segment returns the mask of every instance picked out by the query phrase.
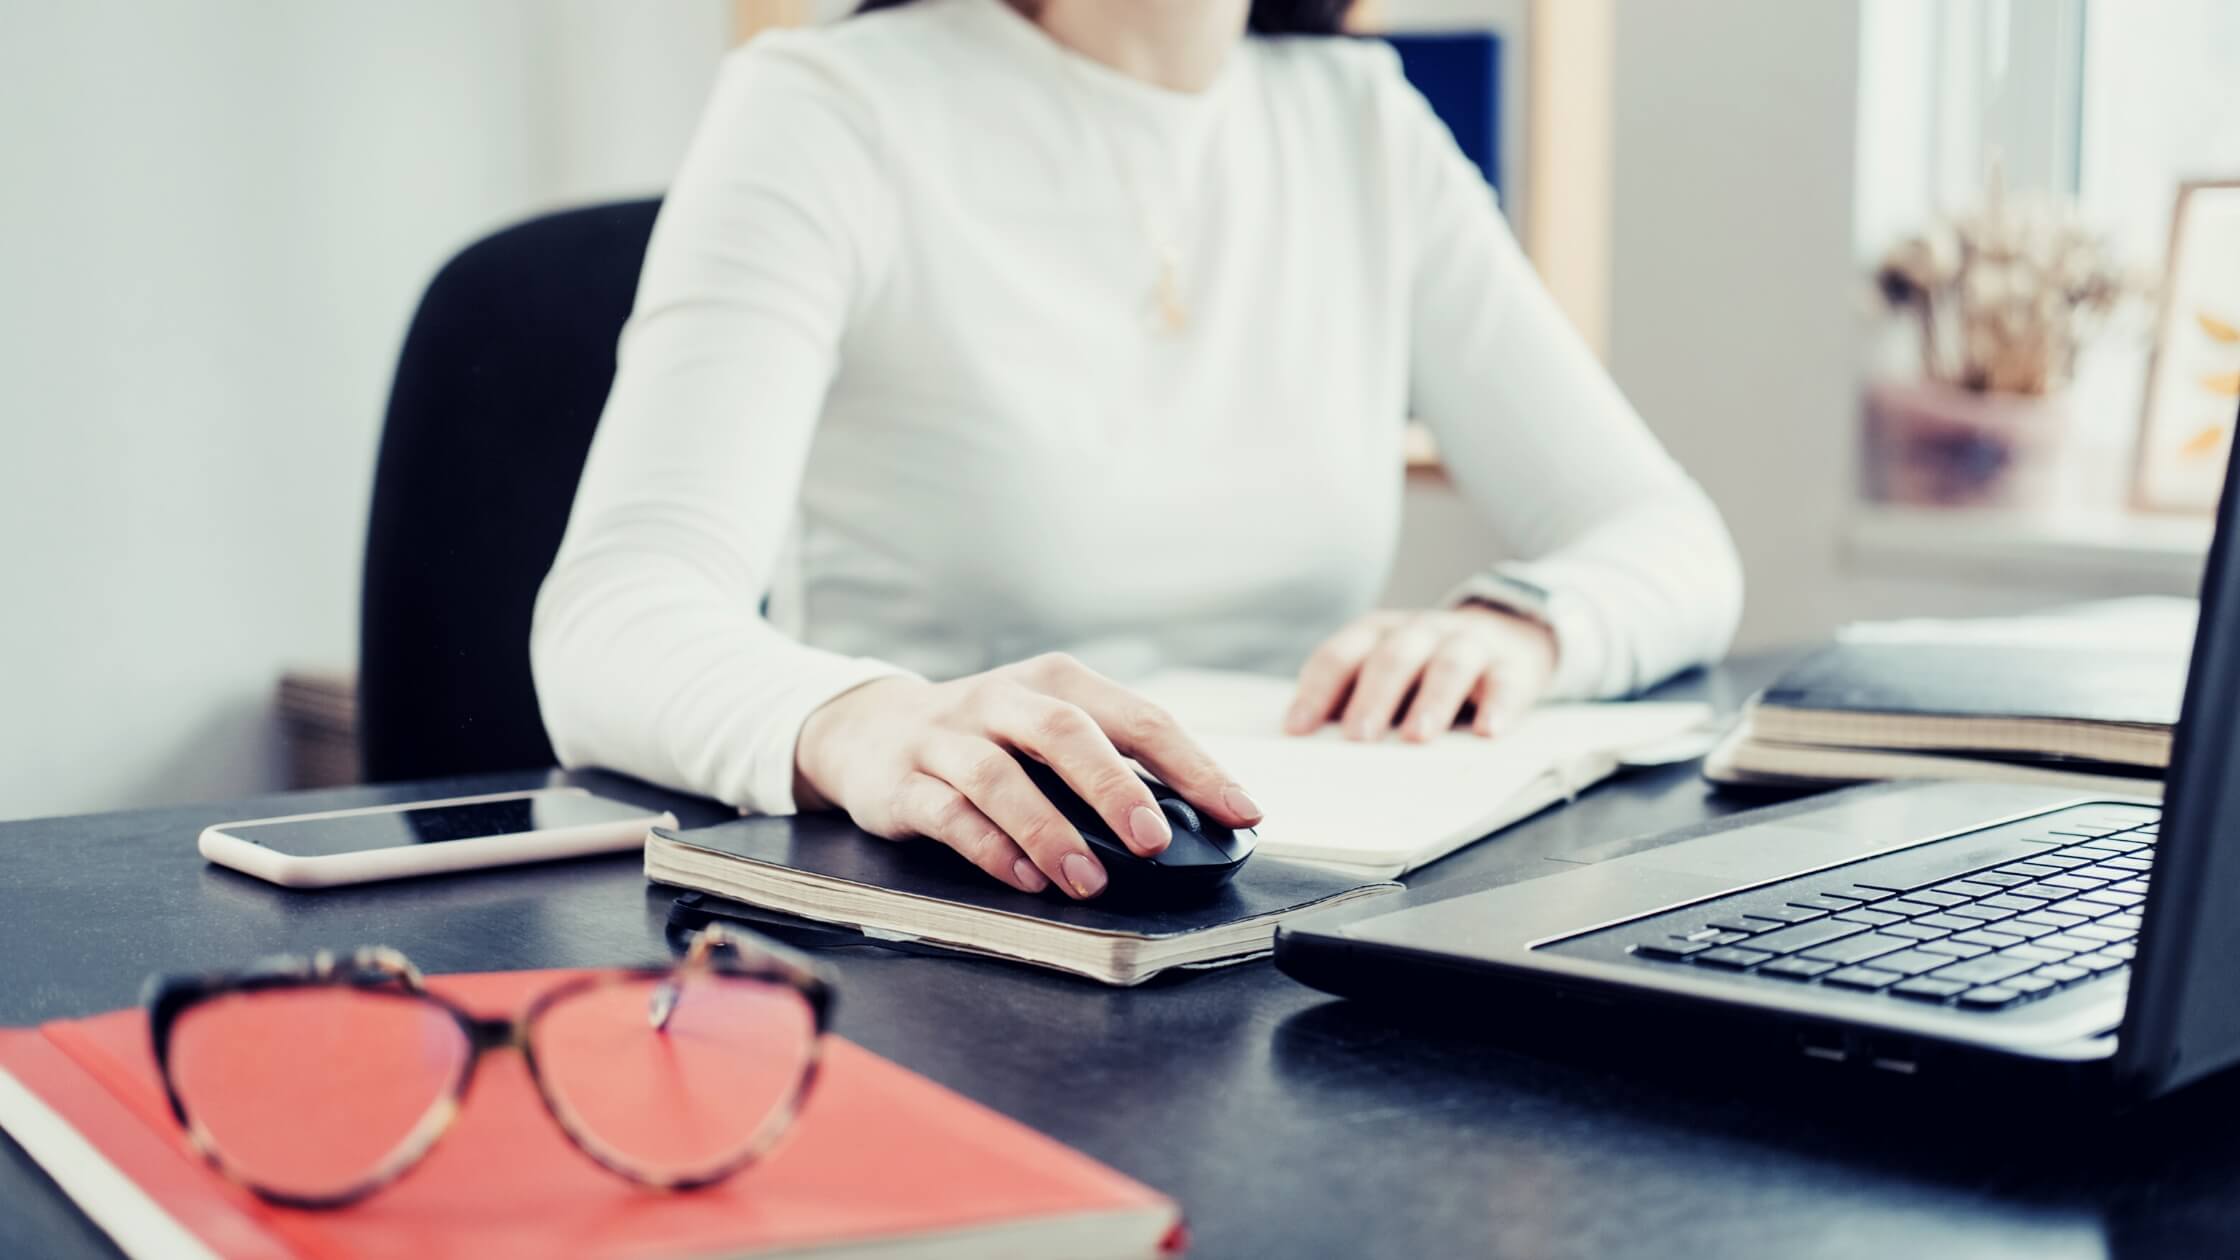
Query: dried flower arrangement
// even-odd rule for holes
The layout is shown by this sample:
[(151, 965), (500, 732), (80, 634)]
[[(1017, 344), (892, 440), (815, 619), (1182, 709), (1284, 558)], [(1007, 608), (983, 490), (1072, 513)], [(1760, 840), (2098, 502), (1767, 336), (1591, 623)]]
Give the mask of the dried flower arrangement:
[(2152, 285), (2137, 272), (2118, 266), (2106, 242), (2085, 228), (2073, 210), (2043, 197), (2009, 197), (1997, 168), (1992, 169), (1982, 207), (1971, 213), (1946, 218), (1891, 247), (1874, 276), (1883, 300), (1894, 310), (1909, 311), (1918, 322), (1922, 371), (1929, 380), (1967, 390), (2041, 396), (2058, 391), (2071, 380), (2079, 350), (2128, 299), (2144, 295)]

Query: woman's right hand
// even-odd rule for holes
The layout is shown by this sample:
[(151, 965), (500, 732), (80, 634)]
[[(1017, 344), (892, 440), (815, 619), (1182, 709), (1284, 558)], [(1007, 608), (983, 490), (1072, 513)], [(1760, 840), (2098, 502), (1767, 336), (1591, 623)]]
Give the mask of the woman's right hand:
[(1135, 853), (1147, 856), (1163, 851), (1172, 836), (1166, 818), (1126, 757), (1132, 756), (1198, 808), (1234, 828), (1256, 825), (1262, 812), (1164, 710), (1061, 653), (942, 683), (906, 678), (880, 679), (837, 696), (809, 715), (796, 744), (796, 795), (799, 808), (842, 807), (862, 829), (891, 840), (924, 835), (946, 844), (998, 880), (1025, 892), (1041, 892), (1052, 879), (1079, 900), (1102, 892), (1107, 874), (1071, 824), (1032, 784), (1013, 751), (1051, 767)]

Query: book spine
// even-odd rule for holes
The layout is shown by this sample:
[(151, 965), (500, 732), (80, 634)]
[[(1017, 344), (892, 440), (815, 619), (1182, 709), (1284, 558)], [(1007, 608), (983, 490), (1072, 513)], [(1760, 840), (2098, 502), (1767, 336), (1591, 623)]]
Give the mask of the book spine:
[(212, 1177), (199, 1161), (148, 1127), (148, 1123), (47, 1037), (48, 1029), (0, 1030), (0, 1126), (103, 1233), (133, 1260), (294, 1260), (294, 1250), (211, 1187)]
[(12, 1074), (0, 1067), (0, 1125), (47, 1174), (126, 1255), (137, 1260), (219, 1260), (214, 1253), (110, 1162), (97, 1148)]

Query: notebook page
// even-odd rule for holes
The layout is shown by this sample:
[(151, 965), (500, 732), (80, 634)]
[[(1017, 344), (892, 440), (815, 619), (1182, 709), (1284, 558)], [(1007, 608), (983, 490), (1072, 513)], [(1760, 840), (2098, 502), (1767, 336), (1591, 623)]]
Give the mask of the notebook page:
[(1535, 709), (1506, 736), (1489, 740), (1461, 730), (1421, 745), (1391, 737), (1371, 744), (1347, 740), (1332, 726), (1305, 737), (1283, 735), (1280, 722), (1293, 692), (1290, 679), (1214, 671), (1165, 671), (1134, 683), (1138, 691), (1167, 708), (1262, 805), (1268, 818), (1259, 831), (1263, 853), (1402, 871), (1520, 817), (1512, 803), (1540, 804), (1550, 788), (1575, 791), (1610, 773), (1616, 753), (1668, 739), (1705, 720), (1707, 706), (1682, 703), (1560, 704)]

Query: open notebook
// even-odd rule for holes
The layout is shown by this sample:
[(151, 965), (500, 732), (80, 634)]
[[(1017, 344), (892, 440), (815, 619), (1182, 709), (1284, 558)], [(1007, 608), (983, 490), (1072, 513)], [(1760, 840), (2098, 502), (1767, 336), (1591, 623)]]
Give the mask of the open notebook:
[(1401, 875), (1576, 794), (1633, 759), (1664, 760), (1663, 751), (1689, 739), (1711, 716), (1707, 706), (1690, 703), (1549, 704), (1532, 712), (1507, 735), (1491, 740), (1460, 730), (1421, 745), (1390, 737), (1375, 743), (1349, 742), (1333, 726), (1306, 737), (1282, 734), (1281, 722), (1294, 691), (1290, 678), (1218, 671), (1168, 670), (1133, 682), (1138, 691), (1169, 709), (1265, 809), (1259, 853), (1335, 866), (1363, 879)]

